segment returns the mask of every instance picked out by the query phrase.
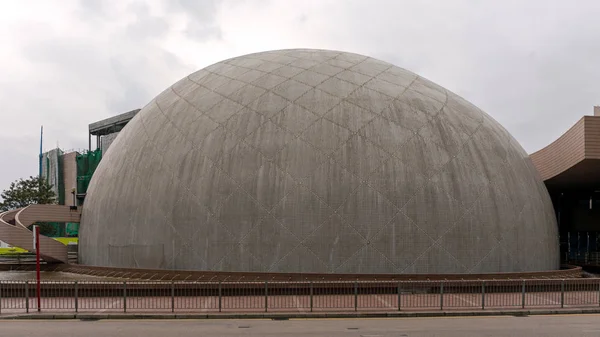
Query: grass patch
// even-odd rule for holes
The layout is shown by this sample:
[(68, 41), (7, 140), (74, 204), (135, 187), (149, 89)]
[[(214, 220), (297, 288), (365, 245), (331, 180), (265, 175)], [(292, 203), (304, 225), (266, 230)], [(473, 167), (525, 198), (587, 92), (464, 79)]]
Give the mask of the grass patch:
[[(16, 255), (24, 253), (30, 253), (26, 250), (18, 247), (11, 247), (9, 248), (0, 248), (0, 256), (15, 255)], [(71, 243), (78, 244), (78, 238), (68, 237), (59, 237), (54, 239), (64, 244), (65, 245), (67, 245)]]
[(56, 240), (66, 245), (67, 245), (70, 243), (78, 244), (78, 238), (76, 237), (58, 237), (53, 239)]
[(11, 247), (9, 248), (0, 248), (0, 255), (12, 255), (24, 253), (27, 253), (28, 251), (21, 248), (15, 247)]

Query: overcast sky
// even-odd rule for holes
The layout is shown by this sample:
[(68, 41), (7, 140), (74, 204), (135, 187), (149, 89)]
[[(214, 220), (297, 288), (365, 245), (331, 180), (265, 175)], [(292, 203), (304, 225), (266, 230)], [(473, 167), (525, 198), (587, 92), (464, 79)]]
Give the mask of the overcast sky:
[(514, 135), (528, 152), (538, 150), (563, 133), (583, 115), (592, 115), (594, 105), (600, 104), (600, 1), (596, 0), (505, 0), (501, 1), (465, 0), (368, 0), (358, 1), (330, 0), (178, 0), (126, 1), (64, 0), (50, 1), (2, 0), (0, 6), (0, 191), (15, 179), (37, 174), (40, 125), (44, 125), (45, 150), (59, 146), (64, 149), (87, 148), (87, 125), (92, 122), (143, 106), (158, 93), (187, 74), (223, 59), (248, 53), (281, 48), (321, 48), (355, 52), (384, 60), (417, 73), (464, 97), (494, 117)]

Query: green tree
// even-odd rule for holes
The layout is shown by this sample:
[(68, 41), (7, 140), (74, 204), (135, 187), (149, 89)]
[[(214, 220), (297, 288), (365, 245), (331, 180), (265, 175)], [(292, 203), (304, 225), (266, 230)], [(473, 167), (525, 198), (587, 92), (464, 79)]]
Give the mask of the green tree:
[(31, 204), (56, 204), (56, 196), (51, 186), (44, 178), (31, 176), (27, 179), (20, 179), (11, 183), (10, 187), (2, 192), (0, 196), (2, 200), (0, 203), (0, 211), (6, 211), (27, 206)]

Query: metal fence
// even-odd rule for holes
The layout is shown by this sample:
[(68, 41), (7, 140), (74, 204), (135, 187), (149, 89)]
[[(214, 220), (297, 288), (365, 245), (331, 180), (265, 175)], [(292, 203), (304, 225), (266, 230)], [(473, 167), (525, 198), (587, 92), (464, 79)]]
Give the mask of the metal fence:
[(179, 313), (216, 312), (315, 312), (372, 311), (471, 310), (534, 308), (565, 308), (600, 307), (600, 278), (580, 279), (447, 281), (408, 281), (272, 282), (161, 282), (139, 281), (110, 282), (84, 281), (42, 281), (39, 308), (35, 281), (0, 281), (0, 313), (47, 312), (129, 312), (144, 313), (175, 312)]

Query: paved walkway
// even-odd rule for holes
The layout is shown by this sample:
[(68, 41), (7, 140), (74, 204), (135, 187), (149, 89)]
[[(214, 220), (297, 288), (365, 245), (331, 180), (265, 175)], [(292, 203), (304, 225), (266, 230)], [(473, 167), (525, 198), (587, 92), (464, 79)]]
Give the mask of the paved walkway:
[(411, 337), (434, 336), (462, 337), (489, 336), (503, 336), (596, 337), (600, 335), (600, 315), (569, 315), (567, 316), (494, 317), (425, 318), (381, 319), (305, 319), (281, 321), (265, 320), (184, 320), (173, 321), (137, 320), (117, 321), (113, 320), (93, 321), (37, 321), (35, 325), (28, 321), (2, 321), (2, 335), (14, 337), (35, 336), (55, 337), (76, 336), (98, 337), (111, 336), (117, 337), (128, 336), (162, 337), (167, 336), (220, 336), (285, 336), (378, 337)]

